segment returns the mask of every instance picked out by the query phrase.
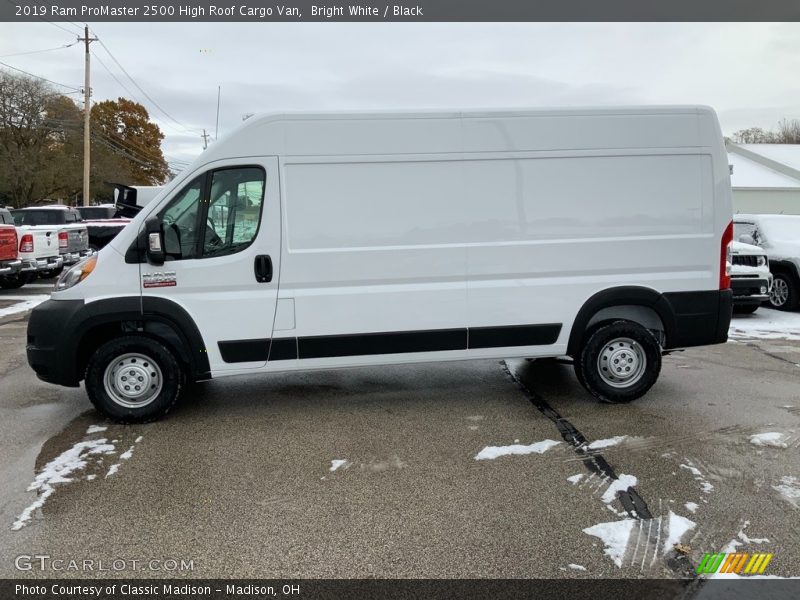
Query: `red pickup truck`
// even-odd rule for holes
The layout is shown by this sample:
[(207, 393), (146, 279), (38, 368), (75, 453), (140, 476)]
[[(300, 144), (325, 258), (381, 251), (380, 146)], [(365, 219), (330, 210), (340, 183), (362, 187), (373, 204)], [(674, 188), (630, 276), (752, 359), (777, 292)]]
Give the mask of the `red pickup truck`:
[(0, 287), (4, 288), (17, 286), (12, 285), (17, 279), (17, 275), (20, 271), (22, 267), (22, 262), (19, 257), (17, 232), (10, 215), (7, 211), (0, 211)]

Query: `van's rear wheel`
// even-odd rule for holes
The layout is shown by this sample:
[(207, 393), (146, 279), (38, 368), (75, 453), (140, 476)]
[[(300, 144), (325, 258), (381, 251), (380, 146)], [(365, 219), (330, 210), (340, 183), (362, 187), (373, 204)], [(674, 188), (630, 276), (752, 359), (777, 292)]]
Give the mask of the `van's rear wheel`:
[(585, 343), (580, 353), (580, 358), (574, 365), (580, 381), (589, 392), (601, 401), (611, 403), (624, 403), (632, 401), (644, 395), (656, 381), (660, 373), (661, 365), (661, 347), (656, 338), (645, 328), (635, 323), (627, 321), (617, 321), (596, 330)]
[(177, 401), (184, 378), (180, 364), (169, 350), (157, 341), (141, 336), (128, 336), (106, 342), (90, 358), (86, 371), (85, 384), (90, 400), (99, 411), (116, 421), (124, 423), (140, 423), (152, 421), (165, 415)]

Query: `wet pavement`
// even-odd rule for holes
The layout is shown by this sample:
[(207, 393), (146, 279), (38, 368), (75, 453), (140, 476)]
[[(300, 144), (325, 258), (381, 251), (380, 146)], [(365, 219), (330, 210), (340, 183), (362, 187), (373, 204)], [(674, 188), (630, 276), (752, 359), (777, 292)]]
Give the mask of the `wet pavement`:
[[(123, 426), (109, 423), (93, 410), (82, 389), (59, 388), (39, 382), (24, 362), (25, 313), (2, 319), (0, 326), (0, 577), (85, 576), (292, 577), (690, 577), (706, 551), (773, 552), (767, 575), (799, 575), (800, 517), (800, 341), (744, 340), (665, 356), (661, 378), (648, 395), (628, 406), (596, 404), (577, 382), (570, 366), (554, 361), (475, 361), (232, 378), (193, 386), (167, 419), (148, 425)], [(18, 570), (16, 556), (49, 555), (45, 569)], [(52, 560), (93, 561), (91, 570), (55, 570)], [(113, 560), (124, 561), (124, 569), (111, 569)]]

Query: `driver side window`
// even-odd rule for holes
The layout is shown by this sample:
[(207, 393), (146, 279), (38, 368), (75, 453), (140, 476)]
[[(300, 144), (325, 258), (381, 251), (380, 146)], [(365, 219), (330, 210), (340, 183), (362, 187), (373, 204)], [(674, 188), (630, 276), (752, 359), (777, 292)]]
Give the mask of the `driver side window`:
[(177, 260), (197, 258), (198, 242), (199, 233), (197, 223), (200, 210), (200, 204), (205, 176), (200, 176), (187, 185), (183, 190), (176, 195), (159, 215), (163, 228), (165, 256), (166, 260)]
[(184, 187), (159, 214), (163, 232), (165, 260), (170, 261), (212, 257), (239, 252), (247, 247), (254, 241), (259, 228), (265, 187), (265, 172), (261, 167), (246, 167), (224, 168), (200, 175)]

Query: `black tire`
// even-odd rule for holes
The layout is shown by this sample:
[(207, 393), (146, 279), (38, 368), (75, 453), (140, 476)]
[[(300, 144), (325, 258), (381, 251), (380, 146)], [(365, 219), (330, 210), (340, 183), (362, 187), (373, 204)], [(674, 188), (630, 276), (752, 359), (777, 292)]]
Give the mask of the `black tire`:
[(63, 271), (64, 267), (62, 266), (55, 269), (49, 270), (40, 271), (39, 276), (44, 279), (50, 279), (59, 276)]
[(582, 371), (581, 354), (577, 353), (573, 358), (573, 369), (576, 377), (581, 386), (590, 391), (587, 385), (584, 377)]
[(759, 308), (759, 304), (750, 304), (748, 305), (734, 305), (733, 309), (733, 313), (740, 314), (751, 314), (755, 312)]
[(12, 275), (4, 276), (0, 277), (0, 288), (5, 289), (17, 289), (23, 286), (29, 282), (28, 278), (26, 273), (20, 273)]
[[(615, 321), (596, 330), (588, 339), (581, 350), (579, 363), (580, 371), (579, 379), (587, 390), (600, 401), (608, 403), (625, 403), (630, 402), (644, 395), (657, 380), (661, 369), (661, 346), (652, 333), (642, 326), (630, 321)], [(623, 369), (618, 376), (609, 369)], [(611, 365), (608, 359), (621, 362)]]
[[(167, 414), (177, 401), (183, 386), (185, 375), (180, 364), (170, 350), (155, 340), (142, 336), (126, 336), (106, 342), (91, 356), (85, 373), (85, 387), (90, 399), (98, 411), (119, 423), (146, 423), (160, 418)], [(128, 377), (125, 373), (130, 368), (132, 386), (141, 381), (140, 377), (147, 378), (144, 387), (149, 383), (156, 394), (151, 398), (144, 397), (140, 400), (127, 397), (114, 383), (123, 385), (118, 378)], [(109, 387), (106, 386), (107, 369), (116, 361), (121, 361), (116, 371), (111, 366)], [(146, 388), (141, 394), (147, 394)]]
[(799, 296), (798, 286), (796, 281), (792, 276), (787, 273), (774, 273), (774, 278), (769, 300), (768, 302), (770, 307), (779, 310), (789, 311), (797, 309)]

